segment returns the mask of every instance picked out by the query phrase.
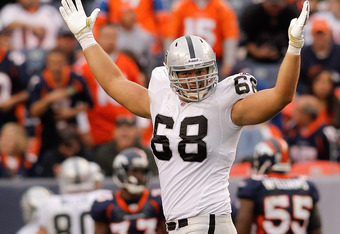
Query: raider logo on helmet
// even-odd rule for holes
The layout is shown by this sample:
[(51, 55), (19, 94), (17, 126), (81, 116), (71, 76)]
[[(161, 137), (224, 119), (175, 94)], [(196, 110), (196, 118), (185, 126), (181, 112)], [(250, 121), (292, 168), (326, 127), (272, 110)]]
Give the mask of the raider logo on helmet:
[[(164, 64), (167, 67), (169, 76), (171, 89), (182, 98), (189, 101), (200, 101), (207, 98), (215, 89), (218, 81), (218, 71), (216, 63), (216, 56), (210, 45), (203, 39), (197, 36), (189, 35), (191, 36), (184, 36), (177, 39), (171, 44), (167, 52)], [(208, 68), (208, 74), (199, 76), (179, 78), (177, 72), (190, 71), (196, 69), (201, 69), (203, 68)]]

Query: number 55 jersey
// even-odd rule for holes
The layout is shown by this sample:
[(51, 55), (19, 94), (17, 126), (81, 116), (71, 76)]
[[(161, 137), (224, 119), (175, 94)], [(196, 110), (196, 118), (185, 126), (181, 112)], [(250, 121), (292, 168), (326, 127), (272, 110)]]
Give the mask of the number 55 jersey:
[(256, 79), (249, 74), (243, 73), (228, 77), (219, 83), (215, 91), (207, 98), (198, 102), (184, 102), (179, 99), (178, 95), (171, 90), (167, 71), (165, 67), (158, 67), (153, 71), (149, 86), (149, 95), (151, 102), (151, 113), (154, 129), (151, 145), (158, 166), (164, 213), (166, 220), (187, 218), (203, 214), (231, 214), (230, 195), (228, 189), (228, 183), (230, 169), (235, 158), (235, 152), (241, 129), (231, 121), (231, 111), (234, 103), (252, 93), (256, 92)]
[(309, 229), (308, 224), (316, 225), (312, 219), (315, 206), (319, 199), (319, 194), (315, 184), (303, 177), (293, 177), (287, 174), (271, 173), (267, 175), (257, 175), (242, 181), (239, 187), (237, 196), (241, 199), (245, 199), (253, 201), (254, 205), (254, 217), (257, 228), (257, 233), (305, 233)]

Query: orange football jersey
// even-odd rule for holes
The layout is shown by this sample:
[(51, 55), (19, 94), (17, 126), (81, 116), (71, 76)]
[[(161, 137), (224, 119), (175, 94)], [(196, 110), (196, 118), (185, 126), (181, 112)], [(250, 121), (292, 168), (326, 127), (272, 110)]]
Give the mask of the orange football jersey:
[(225, 1), (219, 0), (210, 0), (205, 7), (199, 7), (194, 0), (183, 0), (177, 2), (174, 6), (170, 15), (167, 36), (174, 39), (184, 35), (195, 35), (200, 36), (206, 40), (211, 45), (217, 56), (219, 58), (223, 56), (223, 41), (232, 38), (238, 40), (239, 36), (239, 27), (236, 13), (234, 11)]
[[(131, 115), (133, 114), (112, 99), (105, 92), (100, 86), (92, 74), (89, 67), (87, 63), (84, 63), (80, 69), (85, 80), (88, 85), (94, 104), (93, 108), (88, 111), (88, 117), (91, 129), (91, 134), (94, 145), (106, 143), (112, 140), (115, 126), (115, 122), (117, 117), (123, 115)], [(123, 53), (119, 53), (115, 61), (116, 65), (120, 68), (125, 77), (130, 80), (139, 84), (142, 84), (138, 79), (139, 71), (138, 67), (134, 61), (129, 57)]]
[[(157, 18), (157, 10), (161, 11), (163, 9), (155, 9), (158, 8), (162, 8), (161, 4), (157, 2), (155, 4), (154, 0), (136, 0), (132, 1), (116, 0), (107, 0), (105, 7), (101, 6), (101, 12), (98, 16), (96, 23), (95, 28), (100, 28), (100, 26), (108, 22), (119, 24), (122, 16), (124, 12), (128, 10), (132, 10), (136, 13), (137, 19), (138, 24), (143, 28), (154, 35), (158, 35)], [(157, 4), (157, 6), (153, 5)]]

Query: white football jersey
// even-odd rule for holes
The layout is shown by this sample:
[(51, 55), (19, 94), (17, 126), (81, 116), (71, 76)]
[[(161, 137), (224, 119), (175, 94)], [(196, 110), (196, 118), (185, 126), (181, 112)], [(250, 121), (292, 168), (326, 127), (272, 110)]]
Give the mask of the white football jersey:
[(92, 204), (97, 198), (101, 198), (103, 196), (112, 196), (112, 191), (108, 190), (95, 190), (95, 191), (80, 193), (69, 194), (53, 195), (47, 198), (43, 205), (42, 205), (38, 211), (38, 220), (39, 226), (45, 229), (49, 234), (66, 233), (71, 233), (94, 234), (94, 222), (90, 214)]
[(39, 225), (37, 221), (35, 220), (33, 221), (31, 221), (26, 224), (17, 231), (16, 234), (29, 234), (38, 233), (39, 229)]
[(41, 4), (38, 10), (34, 12), (30, 12), (26, 10), (18, 3), (14, 3), (12, 4), (8, 4), (2, 9), (1, 14), (1, 20), (5, 28), (10, 24), (14, 22), (20, 22), (35, 26), (44, 28), (45, 34), (42, 39), (38, 38), (33, 32), (32, 30), (19, 28), (14, 30), (11, 35), (11, 44), (14, 49), (33, 49), (38, 48), (47, 49), (51, 49), (56, 46), (56, 41), (60, 27), (64, 24), (61, 16), (58, 10), (54, 7), (46, 4), (46, 5)]
[(164, 213), (167, 220), (186, 218), (204, 214), (231, 214), (230, 196), (228, 188), (229, 173), (235, 158), (236, 146), (242, 129), (231, 121), (231, 110), (234, 103), (248, 95), (256, 92), (256, 79), (249, 74), (241, 73), (228, 77), (219, 83), (214, 93), (204, 100), (199, 102), (184, 102), (171, 90), (166, 67), (158, 67), (153, 71), (149, 86), (149, 94), (151, 101), (151, 113), (154, 126), (154, 135), (151, 143), (158, 168), (163, 203)]

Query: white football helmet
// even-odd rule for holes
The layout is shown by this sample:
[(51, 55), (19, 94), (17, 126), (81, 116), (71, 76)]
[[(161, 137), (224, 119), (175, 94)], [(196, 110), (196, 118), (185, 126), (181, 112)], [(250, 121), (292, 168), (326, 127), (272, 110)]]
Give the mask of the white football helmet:
[[(179, 96), (188, 101), (200, 101), (206, 98), (215, 90), (218, 80), (218, 70), (216, 62), (216, 56), (212, 48), (205, 40), (200, 37), (192, 35), (181, 37), (172, 42), (166, 54), (164, 65), (167, 66), (171, 89)], [(208, 74), (200, 76), (193, 77), (179, 78), (177, 74), (179, 72), (188, 71), (203, 68), (208, 68)]]
[(34, 186), (32, 187), (31, 187), (25, 191), (21, 198), (20, 204), (22, 211), (23, 219), (25, 223), (28, 223), (33, 217), (38, 208), (38, 207), (44, 200), (45, 199), (53, 193), (52, 191), (42, 186)]
[(105, 178), (104, 173), (100, 166), (97, 163), (93, 162), (89, 162), (90, 168), (90, 174), (92, 179), (94, 183), (99, 184), (101, 185), (104, 179)]
[(90, 166), (89, 162), (85, 159), (81, 157), (77, 156), (72, 157), (67, 159), (61, 164), (61, 169), (59, 177), (59, 187), (61, 193), (72, 193), (88, 191), (95, 189), (95, 184), (92, 178), (91, 173)]
[[(146, 153), (142, 150), (138, 148), (133, 147), (122, 151), (115, 158), (113, 162), (113, 178), (117, 185), (121, 188), (125, 188), (129, 193), (134, 194), (138, 194), (142, 193), (145, 188), (148, 181), (149, 175), (149, 164)], [(140, 169), (144, 172), (144, 178), (138, 180), (133, 174), (133, 170)]]
[(252, 164), (253, 169), (256, 174), (264, 174), (269, 172), (269, 168), (271, 172), (285, 173), (290, 171), (291, 165), (289, 157), (289, 151), (287, 142), (281, 138), (271, 138), (271, 139), (260, 142), (255, 146), (254, 152), (253, 165)]

